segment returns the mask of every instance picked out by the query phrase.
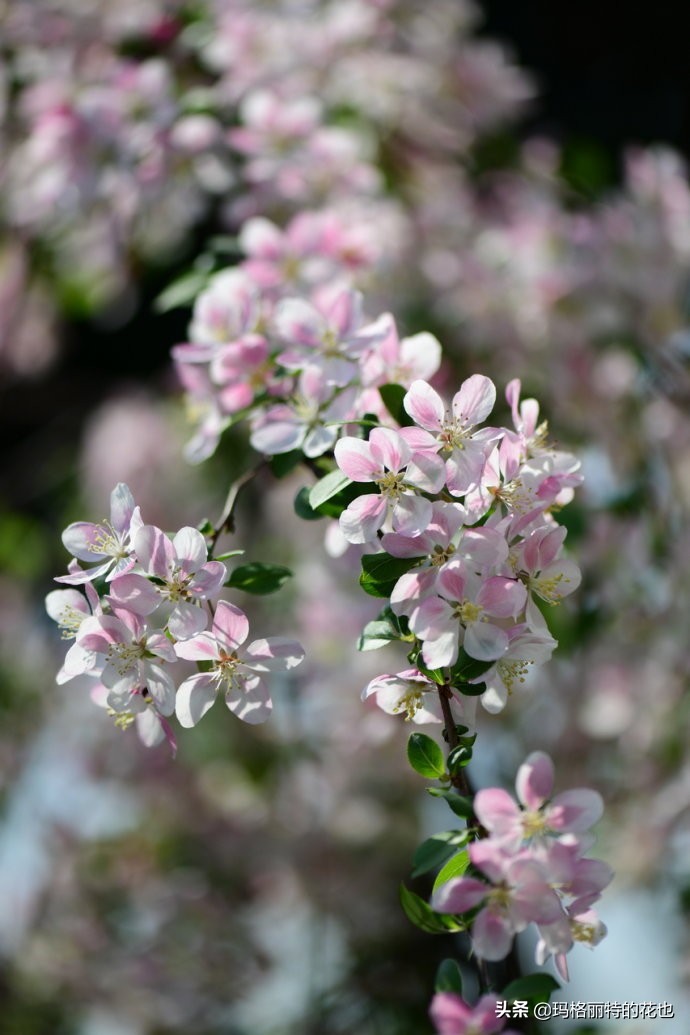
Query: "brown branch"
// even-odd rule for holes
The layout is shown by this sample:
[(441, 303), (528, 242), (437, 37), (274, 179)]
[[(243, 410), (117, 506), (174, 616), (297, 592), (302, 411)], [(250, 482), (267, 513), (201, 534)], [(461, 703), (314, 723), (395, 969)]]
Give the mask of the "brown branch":
[(264, 459), (246, 472), (233, 482), (228, 492), (222, 512), (214, 527), (209, 548), (209, 558), (213, 557), (218, 540), (222, 534), (235, 531), (234, 519), (236, 506), (240, 495), (243, 489), (254, 480), (262, 470), (268, 467), (268, 460)]

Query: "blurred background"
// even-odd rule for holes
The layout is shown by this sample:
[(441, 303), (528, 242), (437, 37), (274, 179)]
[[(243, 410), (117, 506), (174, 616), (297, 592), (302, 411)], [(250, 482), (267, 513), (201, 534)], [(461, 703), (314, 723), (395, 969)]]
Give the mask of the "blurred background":
[[(449, 821), (426, 802), (404, 759), (405, 725), (360, 703), (361, 686), (401, 658), (353, 651), (360, 629), (379, 609), (353, 582), (351, 561), (326, 557), (323, 523), (300, 523), (291, 506), (300, 478), (248, 489), (238, 514), (236, 543), (257, 559), (290, 564), (296, 576), (274, 597), (240, 600), (267, 631), (301, 638), (310, 660), (275, 690), (275, 719), (257, 730), (219, 712), (182, 737), (176, 761), (163, 746), (149, 751), (92, 704), (80, 682), (54, 684), (64, 647), (42, 601), (67, 563), (59, 532), (72, 520), (105, 518), (112, 485), (127, 481), (147, 521), (169, 529), (218, 517), (230, 481), (253, 461), (242, 430), (231, 430), (212, 459), (195, 468), (182, 459), (191, 426), (170, 364), (170, 347), (185, 340), (192, 298), (207, 274), (244, 258), (237, 235), (244, 218), (261, 213), (284, 225), (301, 209), (332, 211), (353, 230), (354, 278), (370, 300), (371, 316), (390, 307), (405, 334), (431, 329), (447, 351), (439, 384), (447, 390), (474, 371), (490, 375), (501, 389), (514, 376), (539, 399), (553, 440), (582, 457), (587, 483), (560, 518), (584, 575), (581, 590), (552, 616), (557, 656), (499, 717), (481, 717), (476, 780), (508, 783), (527, 750), (545, 748), (558, 759), (558, 786), (597, 786), (608, 804), (596, 849), (619, 873), (602, 912), (611, 933), (593, 956), (579, 948), (565, 999), (674, 1001), (679, 1017), (687, 1006), (690, 670), (687, 642), (690, 539), (690, 75), (672, 3), (636, 14), (615, 4), (433, 0), (246, 0), (0, 0), (0, 719), (0, 1034), (16, 1035), (414, 1035), (431, 1030), (426, 1012), (436, 966), (454, 944), (416, 932), (397, 905), (416, 842)], [(271, 125), (265, 98), (309, 117)]]

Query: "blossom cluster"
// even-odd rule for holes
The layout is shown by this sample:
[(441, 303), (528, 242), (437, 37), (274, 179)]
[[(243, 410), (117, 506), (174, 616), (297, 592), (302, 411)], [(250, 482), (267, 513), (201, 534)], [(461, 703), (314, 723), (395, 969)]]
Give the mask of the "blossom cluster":
[(201, 461), (214, 451), (223, 430), (241, 416), (251, 416), (251, 445), (269, 456), (300, 449), (310, 459), (331, 451), (344, 425), (372, 413), (389, 420), (376, 387), (392, 382), (410, 385), (417, 377), (431, 377), (441, 364), (441, 346), (431, 334), (421, 334), (400, 340), (392, 314), (383, 314), (373, 321), (364, 315), (362, 293), (347, 284), (346, 274), (367, 257), (354, 247), (347, 227), (327, 214), (302, 213), (282, 232), (266, 219), (249, 220), (240, 236), (250, 255), (246, 263), (216, 275), (196, 300), (188, 341), (172, 351), (180, 380), (187, 391), (191, 414), (197, 418), (197, 431), (187, 448), (188, 460)]
[[(55, 579), (69, 588), (53, 590), (46, 598), (47, 613), (59, 624), (64, 639), (74, 639), (56, 679), (60, 684), (81, 676), (89, 680), (92, 700), (108, 709), (123, 729), (135, 721), (142, 741), (150, 747), (167, 738), (174, 751), (176, 742), (169, 718), (174, 712), (182, 727), (194, 727), (222, 692), (227, 707), (246, 723), (260, 723), (268, 718), (273, 704), (262, 674), (273, 671), (287, 671), (300, 663), (305, 653), (297, 642), (279, 637), (259, 638), (245, 646), (250, 626), (242, 609), (220, 598), (228, 573), (222, 561), (210, 559), (207, 541), (198, 529), (183, 526), (172, 538), (155, 526), (145, 524), (128, 487), (120, 482), (111, 493), (111, 517), (101, 523), (74, 522), (65, 529), (62, 542), (73, 556), (67, 574)], [(175, 678), (184, 661), (203, 662), (203, 670), (182, 679)]]
[[(513, 428), (478, 427), (490, 414), (497, 395), (492, 381), (476, 374), (465, 381), (448, 407), (430, 384), (417, 379), (403, 398), (404, 409), (414, 423), (397, 429), (375, 428), (366, 441), (348, 435), (336, 442), (335, 455), (339, 467), (353, 482), (370, 483), (376, 490), (356, 498), (341, 515), (340, 527), (348, 542), (380, 545), (386, 554), (407, 563), (408, 570), (399, 577), (389, 599), (394, 614), (407, 620), (410, 630), (421, 642), (421, 657), (428, 670), (452, 670), (461, 654), (484, 664), (481, 673), (466, 682), (486, 684), (481, 700), (488, 711), (500, 712), (516, 684), (523, 682), (529, 667), (544, 664), (556, 646), (539, 606), (555, 605), (579, 586), (579, 568), (562, 553), (566, 530), (555, 521), (552, 511), (568, 501), (581, 478), (575, 457), (547, 446), (545, 425), (537, 426), (538, 407), (534, 399), (520, 401), (520, 382), (510, 382), (506, 392), (513, 414)], [(434, 681), (413, 670), (375, 678), (364, 691), (388, 711), (404, 711), (417, 722), (439, 720)]]
[(477, 876), (454, 877), (439, 887), (432, 896), (431, 907), (440, 912), (470, 915), (473, 952), (489, 962), (503, 959), (510, 951), (514, 935), (534, 922), (538, 928), (537, 963), (543, 963), (552, 954), (563, 979), (569, 979), (566, 955), (577, 941), (594, 947), (607, 932), (592, 907), (613, 876), (608, 864), (585, 856), (593, 841), (588, 830), (602, 816), (603, 802), (599, 793), (582, 787), (553, 796), (554, 768), (551, 759), (542, 752), (533, 752), (519, 768), (516, 781), (517, 800), (500, 788), (481, 789), (474, 798), (474, 812), (487, 835), (469, 844), (468, 855)]

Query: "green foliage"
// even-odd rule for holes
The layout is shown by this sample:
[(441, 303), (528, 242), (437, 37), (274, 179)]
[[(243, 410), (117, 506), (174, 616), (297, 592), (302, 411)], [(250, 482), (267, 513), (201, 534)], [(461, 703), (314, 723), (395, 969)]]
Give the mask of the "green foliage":
[(403, 401), (407, 391), (402, 385), (390, 383), (379, 387), (378, 391), (386, 408), (393, 418), (401, 427), (405, 426), (409, 426), (414, 423), (412, 419), (404, 408)]
[(292, 574), (289, 568), (279, 565), (267, 564), (259, 562), (252, 562), (238, 567), (234, 570), (225, 584), (228, 587), (239, 589), (249, 593), (263, 595), (274, 592), (279, 589)]
[(417, 877), (444, 864), (448, 859), (456, 853), (458, 846), (466, 843), (468, 836), (468, 830), (454, 830), (436, 833), (422, 843), (414, 853), (412, 877)]
[(362, 570), (359, 581), (362, 588), (369, 595), (382, 598), (389, 598), (398, 579), (412, 568), (421, 558), (395, 558), (385, 553), (366, 554), (361, 558)]
[(412, 768), (421, 775), (427, 778), (436, 779), (442, 778), (446, 773), (444, 755), (439, 745), (431, 738), (423, 733), (415, 732), (409, 738), (407, 748), (407, 757)]
[(536, 973), (531, 975), (523, 976), (513, 981), (502, 991), (501, 995), (506, 1001), (527, 1000), (531, 1008), (539, 1002), (548, 1002), (552, 993), (560, 989), (558, 982), (550, 975), (546, 973)]
[(390, 606), (386, 606), (375, 619), (366, 624), (360, 636), (358, 643), (358, 650), (363, 652), (377, 649), (384, 646), (389, 642), (406, 639), (410, 636), (406, 618), (395, 615)]
[(269, 462), (269, 466), (274, 477), (280, 479), (286, 476), (294, 470), (301, 462), (303, 458), (303, 454), (301, 450), (294, 450), (289, 452), (274, 455)]
[(462, 995), (462, 974), (459, 966), (456, 960), (452, 959), (446, 959), (441, 962), (438, 968), (435, 981), (435, 990), (437, 993), (442, 992), (450, 992), (458, 995)]
[(478, 678), (491, 668), (496, 663), (492, 661), (481, 661), (470, 657), (461, 646), (458, 658), (451, 670), (451, 685), (456, 688), (465, 696), (477, 696), (484, 692), (486, 686), (482, 683), (468, 684), (470, 680)]
[(445, 934), (465, 930), (466, 925), (460, 918), (450, 914), (443, 914), (435, 912), (422, 898), (401, 884), (400, 889), (400, 899), (403, 910), (410, 921), (416, 926), (427, 933), (436, 934)]
[(472, 748), (466, 745), (460, 744), (451, 751), (448, 757), (447, 762), (448, 771), (451, 775), (455, 775), (460, 769), (468, 765), (472, 758)]
[(159, 313), (165, 313), (174, 309), (191, 306), (196, 297), (207, 287), (209, 280), (209, 274), (208, 270), (195, 269), (184, 274), (172, 282), (155, 300), (155, 310)]
[(338, 469), (332, 471), (316, 483), (309, 492), (309, 503), (314, 510), (335, 496), (348, 486), (352, 484), (351, 480)]
[(469, 866), (470, 862), (468, 851), (461, 851), (453, 856), (447, 861), (439, 872), (434, 882), (433, 888), (433, 892), (450, 880), (464, 875)]
[(219, 561), (223, 561), (232, 558), (232, 557), (244, 555), (245, 551), (242, 549), (234, 549), (236, 550), (227, 551), (221, 554), (217, 555), (214, 559)]
[(469, 799), (462, 796), (451, 790), (442, 788), (428, 787), (427, 792), (432, 796), (444, 799), (453, 812), (462, 818), (469, 819), (473, 818), (473, 812), (472, 803)]
[(305, 486), (300, 489), (295, 497), (293, 505), (295, 513), (301, 518), (308, 521), (320, 520), (326, 516), (313, 509), (309, 501), (310, 489)]

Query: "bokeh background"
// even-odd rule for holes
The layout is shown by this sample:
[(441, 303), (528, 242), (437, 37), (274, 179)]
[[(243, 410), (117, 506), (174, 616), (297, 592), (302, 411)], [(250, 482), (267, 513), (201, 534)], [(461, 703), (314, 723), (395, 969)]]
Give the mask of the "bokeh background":
[[(329, 208), (354, 228), (372, 313), (390, 307), (406, 334), (432, 329), (447, 350), (442, 386), (481, 370), (502, 385), (515, 376), (540, 400), (554, 440), (582, 457), (587, 484), (563, 515), (571, 555), (583, 565), (583, 586), (552, 618), (558, 656), (500, 717), (481, 718), (476, 780), (508, 782), (527, 749), (546, 748), (557, 758), (559, 786), (597, 786), (608, 805), (597, 848), (619, 873), (603, 912), (611, 935), (591, 956), (581, 948), (565, 998), (671, 1001), (687, 1012), (690, 659), (688, 652), (690, 509), (690, 75), (673, 2), (636, 12), (616, 4), (433, 0), (279, 0), (274, 2), (151, 0), (3, 0), (0, 4), (0, 422), (0, 1033), (6, 1035), (413, 1035), (431, 1030), (426, 1013), (436, 965), (454, 946), (410, 927), (396, 901), (417, 841), (449, 822), (426, 801), (404, 761), (405, 725), (360, 703), (360, 688), (395, 660), (352, 650), (360, 629), (378, 610), (354, 585), (351, 560), (326, 556), (322, 523), (301, 523), (291, 507), (300, 479), (254, 485), (242, 498), (236, 539), (254, 558), (292, 565), (296, 577), (274, 597), (242, 601), (269, 632), (299, 636), (310, 661), (276, 690), (275, 720), (257, 730), (217, 712), (182, 738), (176, 761), (163, 747), (149, 751), (92, 705), (80, 682), (55, 686), (63, 646), (42, 602), (67, 561), (59, 533), (72, 519), (105, 517), (112, 485), (126, 480), (148, 521), (170, 529), (218, 516), (229, 484), (252, 460), (242, 429), (233, 430), (206, 464), (192, 468), (181, 456), (190, 429), (168, 352), (185, 337), (193, 294), (207, 273), (241, 259), (237, 235), (243, 219), (258, 212), (284, 224), (301, 208)], [(278, 142), (256, 119), (258, 94), (321, 105), (310, 135), (286, 129)], [(240, 146), (240, 128), (255, 131), (258, 150)]]

